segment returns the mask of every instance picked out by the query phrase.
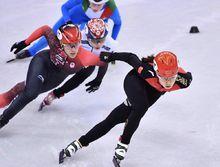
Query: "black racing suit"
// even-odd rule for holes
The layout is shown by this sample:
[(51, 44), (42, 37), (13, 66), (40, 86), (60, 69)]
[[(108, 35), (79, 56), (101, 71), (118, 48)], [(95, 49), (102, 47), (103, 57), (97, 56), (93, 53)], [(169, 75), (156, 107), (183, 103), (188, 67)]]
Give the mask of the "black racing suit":
[(46, 25), (39, 28), (32, 33), (26, 40), (16, 43), (16, 47), (22, 47), (22, 49), (29, 45), (32, 42), (42, 36), (45, 36), (49, 44), (50, 50), (45, 50), (40, 52), (32, 59), (30, 63), (26, 80), (26, 84), (24, 90), (18, 96), (10, 105), (7, 109), (5, 109), (0, 119), (0, 127), (4, 127), (3, 126), (20, 111), (30, 102), (35, 99), (38, 95), (42, 93), (50, 90), (56, 87), (61, 84), (68, 75), (76, 73), (88, 66), (103, 65), (103, 61), (102, 63), (97, 56), (86, 50), (80, 46), (77, 53), (74, 58), (69, 57), (64, 51), (56, 35), (50, 27)]
[(3, 119), (6, 123), (7, 122), (13, 117), (21, 110), (30, 102), (35, 99), (38, 95), (42, 93), (50, 90), (62, 83), (63, 81), (69, 74), (65, 72), (65, 71), (58, 68), (51, 62), (49, 54), (50, 50), (45, 50), (40, 52), (35, 56), (34, 56), (30, 63), (27, 75), (26, 81), (26, 85), (24, 91), (20, 93), (18, 97), (12, 102), (8, 108), (4, 110), (3, 115)]
[[(141, 119), (144, 115), (150, 106), (151, 106), (167, 91), (161, 91), (154, 87), (150, 85), (151, 84), (145, 80), (148, 79), (156, 78), (156, 75), (151, 74), (154, 73), (152, 65), (147, 64), (140, 61), (136, 55), (129, 53), (113, 53), (112, 56), (111, 61), (115, 60), (119, 60), (124, 61), (134, 67), (134, 69), (130, 71), (127, 75), (124, 80), (124, 89), (127, 96), (127, 100), (123, 103), (118, 106), (108, 115), (106, 119), (101, 122), (94, 127), (86, 134), (80, 137), (79, 142), (84, 146), (85, 146), (101, 137), (111, 130), (114, 126), (120, 123), (127, 123), (121, 136), (121, 142), (125, 144), (129, 144), (132, 136), (138, 127)], [(179, 86), (179, 89), (188, 87), (192, 79), (191, 74), (189, 72), (182, 75), (185, 80), (186, 78), (188, 85), (183, 85), (179, 80), (174, 83)], [(143, 71), (140, 73), (137, 72), (139, 67), (143, 67)], [(149, 69), (152, 72), (148, 72)]]
[[(53, 90), (54, 95), (58, 98), (59, 98), (65, 94), (71, 91), (76, 88), (88, 78), (93, 72), (95, 68), (95, 66), (89, 66), (91, 67), (84, 68), (82, 69), (73, 76), (66, 82), (60, 87)], [(96, 77), (94, 80), (101, 83), (103, 78), (105, 75), (108, 68), (108, 65), (104, 65), (106, 66), (99, 67), (97, 76)]]

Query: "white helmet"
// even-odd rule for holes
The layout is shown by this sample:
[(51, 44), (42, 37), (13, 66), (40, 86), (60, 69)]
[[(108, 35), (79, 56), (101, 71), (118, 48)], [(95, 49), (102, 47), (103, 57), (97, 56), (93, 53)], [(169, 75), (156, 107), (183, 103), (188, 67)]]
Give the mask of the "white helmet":
[(109, 1), (110, 0), (89, 0), (89, 2), (93, 3), (98, 5), (103, 4)]

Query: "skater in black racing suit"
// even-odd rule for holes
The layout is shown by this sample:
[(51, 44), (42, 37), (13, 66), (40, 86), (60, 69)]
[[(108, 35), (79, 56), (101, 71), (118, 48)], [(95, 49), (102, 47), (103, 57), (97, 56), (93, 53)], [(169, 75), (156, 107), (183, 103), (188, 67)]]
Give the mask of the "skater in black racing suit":
[(45, 50), (38, 53), (31, 61), (28, 71), (25, 85), (22, 87), (24, 88), (16, 98), (12, 102), (9, 107), (5, 109), (0, 117), (0, 129), (4, 126), (20, 111), (30, 102), (35, 99), (38, 95), (42, 93), (50, 90), (56, 87), (61, 84), (68, 75), (73, 74), (77, 72), (86, 67), (90, 66), (101, 65), (99, 66), (105, 65), (99, 59), (98, 57), (89, 51), (85, 50), (81, 45), (81, 39), (82, 35), (78, 27), (72, 24), (67, 24), (60, 27), (56, 36), (49, 26), (43, 26), (34, 31), (26, 40), (16, 43), (12, 46), (11, 51), (15, 50), (15, 54), (29, 45), (29, 44), (42, 36), (45, 36), (49, 44), (50, 50)]
[(83, 147), (88, 146), (92, 142), (98, 139), (107, 133), (116, 125), (121, 123), (125, 123), (125, 127), (123, 132), (119, 140), (115, 149), (114, 161), (116, 166), (119, 165), (120, 161), (124, 159), (126, 153), (132, 136), (138, 127), (140, 122), (142, 118), (150, 107), (164, 94), (168, 92), (188, 87), (192, 81), (192, 77), (190, 72), (186, 72), (180, 67), (178, 67), (177, 58), (173, 53), (166, 51), (158, 53), (155, 57), (144, 58), (141, 62), (135, 54), (129, 53), (112, 53), (102, 52), (100, 57), (102, 61), (109, 62), (116, 60), (123, 61), (131, 65), (134, 69), (129, 72), (126, 76), (124, 80), (124, 89), (127, 96), (127, 99), (113, 110), (107, 117), (107, 118), (99, 123), (94, 127), (87, 133), (71, 143), (64, 149), (60, 153), (59, 162), (62, 163), (64, 158), (72, 156), (76, 151)]

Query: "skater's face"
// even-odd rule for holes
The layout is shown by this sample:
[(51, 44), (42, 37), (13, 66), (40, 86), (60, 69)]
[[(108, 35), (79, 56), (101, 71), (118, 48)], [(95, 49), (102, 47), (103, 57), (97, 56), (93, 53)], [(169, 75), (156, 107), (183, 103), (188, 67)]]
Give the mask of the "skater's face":
[(97, 4), (90, 2), (90, 8), (94, 11), (92, 12), (97, 12), (101, 10), (103, 7), (105, 3), (101, 4)]
[(96, 49), (100, 49), (104, 44), (105, 42), (105, 38), (101, 38), (103, 39), (88, 39), (89, 42), (92, 47)]
[(171, 77), (163, 77), (157, 74), (157, 75), (159, 79), (159, 83), (166, 89), (171, 89), (173, 86), (176, 80), (177, 76), (178, 75), (175, 75)]
[(67, 44), (63, 44), (63, 48), (65, 52), (70, 58), (74, 58), (77, 54), (80, 46), (80, 42), (76, 42), (78, 43)]

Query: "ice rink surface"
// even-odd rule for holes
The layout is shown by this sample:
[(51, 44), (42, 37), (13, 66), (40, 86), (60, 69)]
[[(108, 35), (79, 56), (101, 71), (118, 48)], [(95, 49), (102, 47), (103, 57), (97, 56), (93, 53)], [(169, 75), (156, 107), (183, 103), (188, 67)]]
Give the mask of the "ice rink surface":
[[(144, 56), (164, 50), (170, 50), (178, 55), (181, 65), (184, 69), (193, 72), (193, 82), (189, 88), (166, 94), (147, 112), (132, 139), (126, 158), (120, 166), (125, 167), (220, 167), (220, 161), (220, 73), (219, 69), (220, 59), (219, 51), (220, 41), (220, 0), (194, 0), (186, 1), (172, 0), (116, 0), (122, 19), (122, 27), (118, 39), (118, 50), (137, 53), (140, 58)], [(84, 84), (55, 102), (42, 113), (37, 112), (38, 106), (46, 94), (41, 95), (22, 110), (7, 126), (0, 130), (0, 167), (58, 167), (58, 152), (72, 141), (84, 134), (97, 123), (106, 117), (112, 109), (126, 99), (123, 89), (123, 79), (131, 67), (125, 63), (117, 62), (115, 66), (111, 66), (99, 90), (92, 94), (86, 93)], [(35, 29), (46, 24), (52, 26), (61, 16), (60, 6), (66, 1), (36, 0), (21, 1), (17, 0), (0, 0), (0, 52), (0, 92), (7, 90), (16, 83), (25, 79), (30, 59), (23, 60), (8, 64), (4, 63), (9, 59), (13, 58), (13, 54), (9, 52), (11, 45), (15, 42), (23, 40)], [(70, 167), (109, 167), (113, 166), (111, 161), (118, 138), (122, 132), (124, 125), (119, 125), (110, 131), (107, 135), (93, 143), (88, 147), (83, 149), (61, 166)], [(200, 34), (189, 34), (189, 28), (194, 25), (199, 26)], [(85, 83), (95, 78), (95, 74), (87, 79)]]

